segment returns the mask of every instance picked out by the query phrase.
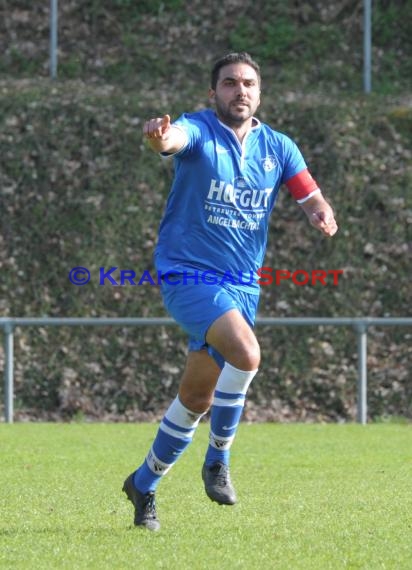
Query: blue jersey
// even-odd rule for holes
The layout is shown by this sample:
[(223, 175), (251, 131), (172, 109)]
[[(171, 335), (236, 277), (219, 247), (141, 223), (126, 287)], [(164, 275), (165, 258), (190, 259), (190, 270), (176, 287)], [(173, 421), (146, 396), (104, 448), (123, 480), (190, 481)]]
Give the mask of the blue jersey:
[(256, 272), (263, 264), (267, 241), (269, 217), (274, 206), (280, 185), (308, 167), (295, 143), (285, 135), (254, 119), (253, 126), (241, 144), (233, 131), (219, 120), (213, 110), (208, 110), (182, 115), (174, 124), (184, 130), (187, 136), (187, 144), (174, 156), (175, 176), (159, 231), (159, 237), (155, 252), (156, 269), (164, 273), (212, 272), (220, 276), (241, 276), (235, 286), (252, 293), (259, 293)]

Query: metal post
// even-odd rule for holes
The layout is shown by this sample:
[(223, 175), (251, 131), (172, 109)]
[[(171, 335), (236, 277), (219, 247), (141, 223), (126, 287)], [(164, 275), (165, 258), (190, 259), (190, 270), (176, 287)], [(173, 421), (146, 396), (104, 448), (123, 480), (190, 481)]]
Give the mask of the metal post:
[(358, 352), (358, 383), (357, 390), (358, 394), (357, 411), (357, 421), (363, 425), (367, 424), (367, 326), (364, 324), (359, 324), (356, 329), (357, 330)]
[(14, 345), (13, 326), (10, 324), (6, 324), (4, 328), (4, 349), (5, 357), (4, 378), (5, 400), (5, 421), (8, 423), (13, 423), (13, 396), (14, 392), (13, 379), (13, 351)]
[(50, 75), (53, 80), (57, 78), (57, 56), (58, 28), (58, 0), (50, 0)]
[(372, 0), (364, 0), (363, 23), (364, 31), (363, 35), (364, 43), (364, 70), (363, 74), (364, 92), (369, 94), (371, 91), (371, 42), (372, 42), (371, 35), (371, 13), (372, 11), (371, 6)]

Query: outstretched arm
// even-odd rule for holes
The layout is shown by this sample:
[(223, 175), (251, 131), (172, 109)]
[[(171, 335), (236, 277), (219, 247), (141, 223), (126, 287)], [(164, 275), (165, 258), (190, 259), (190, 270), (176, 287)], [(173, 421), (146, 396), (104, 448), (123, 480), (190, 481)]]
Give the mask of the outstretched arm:
[(300, 205), (306, 214), (311, 225), (321, 231), (325, 236), (332, 237), (337, 232), (338, 228), (332, 208), (320, 192), (313, 196), (301, 204)]
[(186, 136), (183, 130), (171, 124), (170, 116), (167, 114), (160, 118), (155, 118), (151, 119), (144, 124), (143, 133), (153, 151), (163, 153), (168, 153), (172, 154), (181, 150), (186, 143)]

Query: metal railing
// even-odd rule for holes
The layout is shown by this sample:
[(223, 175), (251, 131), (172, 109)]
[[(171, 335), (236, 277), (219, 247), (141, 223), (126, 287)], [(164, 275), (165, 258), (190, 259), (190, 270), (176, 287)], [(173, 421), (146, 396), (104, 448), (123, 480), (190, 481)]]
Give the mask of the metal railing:
[[(372, 89), (371, 87), (372, 65), (372, 0), (363, 0), (363, 87), (365, 93), (370, 93)], [(50, 34), (49, 47), (50, 69), (50, 76), (53, 81), (57, 78), (58, 54), (58, 0), (50, 0)]]
[[(14, 329), (18, 327), (71, 326), (164, 326), (177, 325), (172, 318), (51, 318), (47, 317), (37, 318), (12, 318), (2, 317), (0, 321), (0, 328), (3, 328), (4, 336), (4, 349), (5, 357), (4, 376), (5, 420), (8, 424), (13, 422), (14, 376)], [(311, 317), (281, 318), (261, 317), (256, 320), (256, 326), (350, 326), (356, 331), (357, 337), (358, 360), (357, 401), (357, 421), (362, 424), (367, 424), (367, 331), (370, 326), (412, 326), (412, 317), (398, 318), (375, 318), (365, 317), (345, 318)]]

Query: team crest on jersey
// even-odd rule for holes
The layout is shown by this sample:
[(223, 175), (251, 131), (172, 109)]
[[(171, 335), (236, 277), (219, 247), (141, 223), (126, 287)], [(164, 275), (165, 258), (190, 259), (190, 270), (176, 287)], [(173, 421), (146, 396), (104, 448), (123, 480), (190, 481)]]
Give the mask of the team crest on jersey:
[(267, 172), (269, 172), (275, 169), (277, 165), (277, 162), (276, 157), (271, 155), (272, 156), (268, 156), (262, 161), (263, 163), (263, 169)]

